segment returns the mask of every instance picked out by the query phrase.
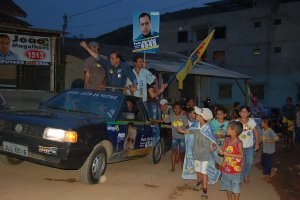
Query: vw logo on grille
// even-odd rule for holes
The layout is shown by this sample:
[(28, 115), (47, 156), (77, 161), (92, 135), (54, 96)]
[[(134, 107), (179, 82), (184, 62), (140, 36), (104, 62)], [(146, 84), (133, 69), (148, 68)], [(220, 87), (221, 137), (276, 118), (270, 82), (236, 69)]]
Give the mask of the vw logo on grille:
[(23, 127), (22, 126), (21, 124), (17, 124), (15, 127), (15, 131), (19, 133), (21, 132)]

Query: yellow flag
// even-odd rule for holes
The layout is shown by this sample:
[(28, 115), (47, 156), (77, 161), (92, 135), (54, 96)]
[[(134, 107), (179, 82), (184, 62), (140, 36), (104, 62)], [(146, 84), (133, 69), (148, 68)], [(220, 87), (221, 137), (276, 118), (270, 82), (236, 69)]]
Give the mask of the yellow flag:
[(215, 30), (213, 30), (202, 42), (190, 56), (187, 61), (184, 67), (177, 73), (176, 78), (178, 80), (179, 84), (179, 89), (183, 89), (183, 81), (189, 72), (191, 71), (195, 64), (197, 64), (200, 59), (205, 51), (211, 40), (214, 34)]

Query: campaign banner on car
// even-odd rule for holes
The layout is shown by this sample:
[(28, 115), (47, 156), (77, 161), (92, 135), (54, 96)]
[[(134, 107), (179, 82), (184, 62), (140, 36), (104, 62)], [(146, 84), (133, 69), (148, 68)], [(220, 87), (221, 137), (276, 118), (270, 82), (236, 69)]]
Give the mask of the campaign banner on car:
[(135, 12), (133, 15), (133, 52), (148, 53), (158, 53), (159, 45), (159, 27), (160, 17), (159, 12)]
[(50, 37), (37, 36), (6, 33), (0, 33), (0, 64), (6, 64), (29, 65), (50, 65), (51, 61), (51, 55)]

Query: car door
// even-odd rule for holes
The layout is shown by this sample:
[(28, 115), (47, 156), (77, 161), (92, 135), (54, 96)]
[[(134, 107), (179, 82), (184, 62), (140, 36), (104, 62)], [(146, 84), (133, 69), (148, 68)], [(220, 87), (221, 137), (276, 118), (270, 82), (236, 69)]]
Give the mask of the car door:
[[(150, 151), (156, 140), (156, 137), (153, 137), (154, 133), (159, 136), (159, 130), (151, 126), (148, 120), (145, 108), (141, 100), (141, 99), (129, 96), (127, 96), (122, 106), (119, 116), (115, 122), (108, 123), (108, 131), (113, 132), (110, 139), (113, 141), (116, 154), (120, 157), (127, 157), (138, 156), (146, 154)], [(132, 104), (133, 109), (128, 110), (128, 104), (129, 100)]]

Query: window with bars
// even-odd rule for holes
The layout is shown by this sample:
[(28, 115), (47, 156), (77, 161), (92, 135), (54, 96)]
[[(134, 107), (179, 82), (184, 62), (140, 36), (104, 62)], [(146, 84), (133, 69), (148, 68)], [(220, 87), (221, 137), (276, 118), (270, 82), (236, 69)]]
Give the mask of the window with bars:
[(274, 25), (281, 25), (282, 23), (282, 19), (279, 18), (274, 20)]
[(213, 62), (222, 66), (225, 65), (225, 51), (214, 51), (213, 54)]
[(254, 22), (254, 27), (257, 28), (261, 27), (261, 21), (258, 21)]
[(282, 49), (280, 46), (276, 46), (278, 47), (274, 47), (274, 53), (281, 53)]
[(188, 41), (188, 31), (182, 31), (178, 32), (178, 43), (183, 43)]

